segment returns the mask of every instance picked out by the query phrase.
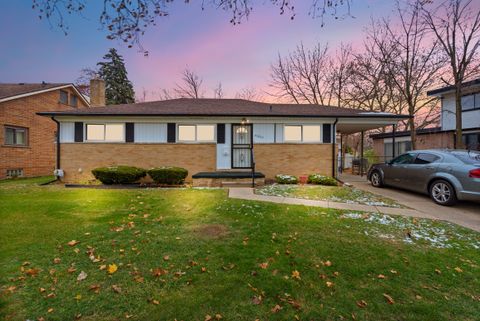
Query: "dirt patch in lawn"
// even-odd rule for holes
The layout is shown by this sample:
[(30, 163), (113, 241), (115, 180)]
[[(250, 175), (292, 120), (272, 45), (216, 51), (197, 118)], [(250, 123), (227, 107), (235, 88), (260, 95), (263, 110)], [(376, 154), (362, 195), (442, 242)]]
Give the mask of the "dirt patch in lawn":
[(227, 226), (220, 224), (204, 224), (206, 225), (201, 225), (193, 227), (192, 230), (196, 235), (204, 238), (217, 239), (221, 238), (229, 234), (229, 231)]

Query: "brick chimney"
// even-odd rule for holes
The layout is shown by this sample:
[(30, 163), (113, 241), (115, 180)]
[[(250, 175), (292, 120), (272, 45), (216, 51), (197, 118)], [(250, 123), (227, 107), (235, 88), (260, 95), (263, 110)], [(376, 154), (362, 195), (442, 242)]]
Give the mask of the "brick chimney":
[(105, 81), (102, 79), (96, 78), (94, 78), (90, 80), (90, 103), (91, 107), (96, 107), (105, 106), (106, 102), (105, 97)]

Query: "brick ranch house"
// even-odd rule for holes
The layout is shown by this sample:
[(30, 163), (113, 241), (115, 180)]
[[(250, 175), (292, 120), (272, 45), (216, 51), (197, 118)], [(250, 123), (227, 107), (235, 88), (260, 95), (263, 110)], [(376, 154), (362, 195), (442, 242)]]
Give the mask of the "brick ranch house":
[(19, 83), (15, 84), (0, 83), (0, 179), (14, 177), (52, 175), (55, 168), (55, 138), (57, 127), (51, 120), (38, 116), (37, 112), (54, 110), (61, 111), (70, 111), (89, 107), (89, 103), (79, 92), (73, 84), (63, 83), (37, 83), (33, 84)]
[(64, 171), (64, 182), (78, 182), (92, 179), (91, 170), (97, 167), (113, 165), (132, 165), (145, 168), (164, 166), (181, 166), (189, 171), (188, 182), (195, 178), (201, 181), (200, 185), (215, 185), (211, 179), (243, 178), (251, 172), (254, 164), (257, 177), (271, 179), (278, 174), (305, 175), (316, 173), (336, 176), (337, 133), (352, 133), (393, 124), (409, 116), (380, 113), (364, 112), (352, 109), (318, 105), (272, 104), (236, 99), (189, 99), (183, 98), (170, 100), (61, 111), (41, 112), (37, 114), (51, 118), (59, 123), (59, 136), (60, 155), (58, 167)]

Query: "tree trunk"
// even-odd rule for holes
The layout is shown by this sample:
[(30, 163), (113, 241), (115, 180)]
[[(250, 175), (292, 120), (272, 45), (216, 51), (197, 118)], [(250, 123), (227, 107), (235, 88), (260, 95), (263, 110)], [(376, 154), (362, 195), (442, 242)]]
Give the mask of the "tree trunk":
[(456, 86), (455, 95), (455, 101), (456, 109), (455, 107), (456, 123), (456, 135), (455, 148), (458, 149), (462, 149), (464, 148), (463, 144), (462, 135), (462, 113), (461, 92), (461, 85), (460, 83)]
[(416, 150), (416, 131), (415, 122), (413, 117), (412, 117), (408, 120), (410, 129), (411, 142), (411, 146), (412, 150)]

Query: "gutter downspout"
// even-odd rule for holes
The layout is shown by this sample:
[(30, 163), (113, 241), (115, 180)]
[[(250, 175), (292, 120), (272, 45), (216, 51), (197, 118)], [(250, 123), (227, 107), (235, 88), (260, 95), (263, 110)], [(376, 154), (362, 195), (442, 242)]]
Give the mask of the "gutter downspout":
[[(57, 124), (56, 146), (56, 169), (60, 169), (60, 124), (52, 115), (51, 119)], [(56, 179), (58, 180), (59, 178), (57, 175)]]
[(332, 135), (332, 176), (333, 178), (337, 178), (335, 169), (336, 167), (336, 153), (335, 149), (336, 141), (336, 125), (338, 121), (338, 118), (336, 118), (334, 124), (333, 122)]

